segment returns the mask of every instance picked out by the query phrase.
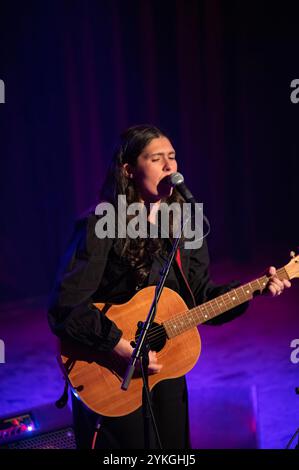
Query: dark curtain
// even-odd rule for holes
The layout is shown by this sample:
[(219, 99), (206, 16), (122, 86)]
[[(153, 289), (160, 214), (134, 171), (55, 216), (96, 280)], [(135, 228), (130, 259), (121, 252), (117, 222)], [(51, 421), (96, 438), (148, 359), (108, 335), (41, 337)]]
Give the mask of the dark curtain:
[(298, 187), (298, 126), (299, 106), (290, 102), (290, 82), (298, 76), (298, 30), (296, 4), (246, 1), (195, 0), (53, 1), (0, 2), (0, 78), (5, 82), (5, 104), (0, 104), (1, 200), (1, 230), (0, 241), (1, 284), (0, 301), (47, 294), (52, 286), (58, 262), (70, 234), (75, 217), (96, 201), (117, 137), (122, 130), (130, 125), (148, 122), (161, 127), (170, 137), (177, 150), (179, 168), (198, 200), (203, 203), (212, 228), (209, 241), (213, 259), (229, 258), (236, 262), (262, 261), (266, 252), (273, 263), (286, 261), (287, 249), (298, 245), (298, 216), (296, 191)]

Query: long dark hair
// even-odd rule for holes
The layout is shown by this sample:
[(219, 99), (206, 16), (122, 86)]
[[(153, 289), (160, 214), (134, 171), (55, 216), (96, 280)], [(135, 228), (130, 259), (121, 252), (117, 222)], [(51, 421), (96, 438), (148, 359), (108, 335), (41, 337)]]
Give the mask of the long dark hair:
[[(144, 149), (153, 139), (166, 136), (161, 130), (154, 126), (148, 125), (137, 125), (129, 128), (121, 134), (119, 143), (116, 147), (112, 161), (100, 193), (100, 197), (101, 201), (109, 201), (117, 210), (118, 195), (125, 195), (127, 204), (140, 201), (140, 195), (133, 179), (129, 178), (123, 166), (124, 163), (128, 163), (133, 167), (137, 164), (137, 159)], [(142, 283), (148, 275), (153, 257), (158, 252), (166, 254), (167, 250), (167, 243), (165, 239), (159, 238), (141, 238), (133, 239), (128, 236), (125, 238), (119, 238), (115, 246), (115, 251), (129, 263), (132, 267), (136, 269), (137, 282)], [(182, 203), (183, 201), (181, 197), (174, 188), (172, 195), (163, 201), (169, 204), (176, 202)], [(173, 235), (172, 230), (172, 224), (170, 220), (169, 234), (171, 239)], [(127, 216), (127, 224), (133, 216)]]

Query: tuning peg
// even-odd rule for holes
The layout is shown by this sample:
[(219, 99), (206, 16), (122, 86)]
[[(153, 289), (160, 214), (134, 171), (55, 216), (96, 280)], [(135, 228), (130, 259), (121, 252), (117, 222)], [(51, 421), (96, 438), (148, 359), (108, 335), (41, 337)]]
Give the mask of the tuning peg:
[(290, 254), (290, 256), (291, 258), (295, 258), (295, 251), (291, 251)]

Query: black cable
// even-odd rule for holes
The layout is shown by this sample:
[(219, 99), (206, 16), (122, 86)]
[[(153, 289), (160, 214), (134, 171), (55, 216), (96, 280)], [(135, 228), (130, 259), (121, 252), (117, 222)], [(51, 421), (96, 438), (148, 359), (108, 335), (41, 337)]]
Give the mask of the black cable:
[(299, 427), (291, 438), (286, 447), (286, 449), (289, 449), (291, 444), (298, 433), (299, 436)]
[(100, 415), (97, 419), (95, 427), (95, 431), (93, 435), (92, 444), (91, 449), (95, 449), (96, 442), (101, 425), (101, 417)]

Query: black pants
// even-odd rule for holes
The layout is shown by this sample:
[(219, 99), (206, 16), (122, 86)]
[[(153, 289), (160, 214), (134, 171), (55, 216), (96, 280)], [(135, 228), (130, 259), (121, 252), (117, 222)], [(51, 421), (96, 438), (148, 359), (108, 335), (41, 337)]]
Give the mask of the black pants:
[[(151, 394), (152, 398), (153, 409), (157, 424), (163, 449), (185, 449), (190, 447), (189, 440), (188, 405), (186, 381), (184, 376), (179, 378), (162, 381), (155, 386)], [(101, 417), (101, 426), (96, 443), (96, 448), (105, 449), (141, 449), (145, 448), (144, 439), (144, 433), (142, 409), (140, 407), (138, 410), (125, 416), (113, 418)], [(100, 416), (86, 408), (84, 404), (72, 395), (74, 428), (77, 446), (78, 449), (91, 448), (96, 422)], [(150, 444), (150, 448), (158, 448), (154, 436), (153, 431), (151, 429)]]

